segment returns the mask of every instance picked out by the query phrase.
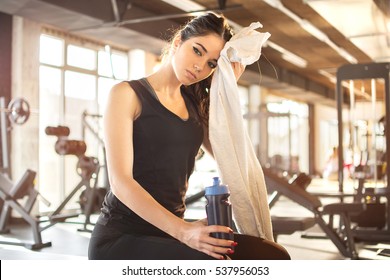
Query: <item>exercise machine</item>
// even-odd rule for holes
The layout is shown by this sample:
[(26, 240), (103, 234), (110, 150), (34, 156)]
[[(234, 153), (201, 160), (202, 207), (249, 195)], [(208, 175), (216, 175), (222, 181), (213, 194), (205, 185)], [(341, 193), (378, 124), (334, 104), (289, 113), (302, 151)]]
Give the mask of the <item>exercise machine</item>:
[(85, 220), (80, 231), (92, 231), (87, 228), (87, 225), (93, 225), (90, 220), (90, 216), (99, 209), (106, 192), (104, 188), (97, 188), (97, 180), (100, 167), (99, 162), (96, 158), (85, 156), (86, 146), (85, 141), (70, 140), (66, 138), (70, 133), (69, 128), (61, 126), (55, 127), (47, 127), (45, 131), (47, 135), (53, 135), (58, 137), (55, 147), (56, 152), (61, 155), (73, 155), (78, 156), (77, 171), (82, 180), (79, 183), (58, 207), (49, 215), (40, 217), (31, 215), (32, 208), (38, 198), (48, 206), (51, 204), (35, 189), (35, 182), (36, 172), (32, 170), (28, 169), (19, 181), (15, 185), (11, 179), (10, 160), (8, 142), (8, 133), (12, 128), (13, 125), (22, 125), (28, 120), (31, 112), (28, 102), (22, 98), (17, 98), (12, 100), (6, 108), (5, 103), (5, 99), (0, 97), (1, 151), (0, 194), (0, 234), (6, 234), (10, 232), (11, 225), (10, 221), (12, 210), (16, 211), (31, 227), (33, 235), (33, 243), (27, 242), (16, 242), (0, 241), (1, 244), (17, 245), (21, 245), (34, 250), (40, 249), (51, 245), (51, 242), (42, 242), (41, 232), (46, 229), (60, 222), (64, 222), (69, 218), (76, 217), (80, 214), (64, 214), (63, 211), (66, 205), (76, 193), (84, 187), (86, 188), (81, 192), (79, 201), (82, 214), (85, 214)]
[[(361, 213), (365, 208), (364, 204), (355, 202), (349, 203), (342, 202), (323, 205), (318, 197), (308, 192), (305, 188), (301, 187), (295, 182), (289, 182), (275, 173), (270, 169), (264, 168), (263, 170), (268, 190), (272, 192), (270, 206), (272, 207), (276, 202), (278, 198), (282, 195), (305, 208), (314, 214), (311, 221), (305, 218), (301, 221), (296, 217), (283, 217), (274, 229), (276, 234), (282, 234), (294, 230), (294, 225), (297, 231), (300, 227), (302, 228), (309, 227), (313, 222), (319, 226), (333, 243), (344, 257), (352, 259), (357, 259), (359, 258), (355, 243), (355, 237), (352, 228), (351, 219), (351, 215), (355, 215)], [(335, 226), (335, 217), (338, 217), (339, 224)], [(342, 227), (338, 226), (342, 223)]]
[[(12, 130), (12, 125), (22, 125), (28, 121), (30, 114), (30, 107), (28, 102), (23, 98), (18, 98), (11, 100), (7, 107), (5, 104), (5, 98), (0, 96), (0, 119), (1, 151), (1, 173), (6, 174), (11, 179), (11, 173), (10, 164), (8, 131)], [(11, 126), (7, 125), (9, 120), (10, 125)]]
[[(296, 232), (301, 232), (307, 230), (315, 225), (315, 219), (312, 217), (294, 217), (280, 216), (272, 215), (271, 218), (273, 229), (274, 240), (277, 241), (278, 235), (288, 235), (292, 234)], [(309, 186), (312, 180), (310, 176), (303, 172), (292, 174), (282, 171), (278, 168), (266, 168), (264, 173), (272, 172), (274, 175), (279, 177), (290, 184), (300, 188), (304, 190)], [(278, 201), (282, 194), (275, 190), (270, 193), (268, 200), (270, 210)]]
[(101, 132), (101, 126), (102, 128), (101, 122), (103, 115), (97, 114), (92, 114), (86, 111), (82, 112), (82, 140), (86, 141), (85, 140), (87, 134), (91, 134), (97, 143), (97, 148), (101, 153), (101, 158), (98, 154), (97, 156), (102, 163), (100, 166), (103, 170), (100, 173), (100, 177), (102, 177), (103, 186), (108, 190), (109, 188), (109, 183), (107, 165), (105, 146)]
[(38, 218), (31, 215), (31, 211), (37, 199), (42, 201), (47, 205), (51, 204), (36, 190), (34, 182), (35, 182), (36, 172), (30, 169), (26, 170), (22, 177), (15, 183), (11, 179), (11, 169), (9, 147), (9, 137), (8, 133), (13, 127), (13, 125), (22, 125), (28, 121), (31, 112), (29, 104), (24, 98), (16, 98), (10, 101), (7, 107), (5, 104), (5, 97), (0, 97), (1, 156), (0, 185), (0, 196), (1, 200), (0, 209), (0, 234), (7, 234), (11, 232), (10, 221), (12, 210), (16, 211), (22, 218), (22, 219), (28, 223), (32, 230), (33, 242), (14, 242), (1, 240), (0, 243), (10, 245), (18, 245), (35, 250), (50, 246), (52, 242), (43, 242), (41, 234), (43, 229)]
[[(367, 206), (366, 211), (357, 217), (358, 226), (354, 231), (354, 236), (360, 240), (381, 242), (390, 241), (390, 155), (387, 151), (381, 159), (386, 167), (381, 174), (381, 184), (379, 184), (379, 179), (377, 165), (378, 161), (375, 137), (376, 137), (375, 125), (380, 122), (390, 124), (390, 63), (368, 63), (366, 64), (360, 64), (344, 65), (337, 70), (337, 81), (336, 92), (337, 96), (338, 122), (339, 158), (339, 170), (338, 174), (339, 192), (343, 194), (344, 188), (344, 176), (343, 172), (344, 154), (344, 148), (345, 138), (343, 108), (345, 105), (345, 101), (349, 101), (349, 106), (350, 114), (354, 114), (357, 101), (357, 95), (355, 92), (355, 83), (360, 83), (365, 85), (366, 93), (370, 92), (370, 104), (374, 117), (377, 110), (377, 101), (383, 102), (385, 110), (385, 115), (378, 121), (373, 117), (371, 121), (372, 125), (371, 137), (372, 142), (371, 149), (366, 147), (367, 151), (371, 151), (372, 162), (370, 167), (367, 163), (365, 168), (360, 168), (353, 179), (357, 179), (358, 186), (356, 190), (356, 199)], [(389, 130), (386, 130), (381, 137), (385, 137), (384, 142), (386, 149), (390, 147), (390, 139)], [(344, 83), (348, 83), (349, 87), (348, 91), (344, 92), (343, 87)], [(373, 175), (368, 176), (364, 169), (371, 169)], [(376, 223), (372, 223), (380, 214), (381, 218)], [(356, 121), (351, 117), (350, 122)], [(351, 136), (352, 140), (356, 138)], [(349, 96), (345, 95), (349, 92)]]
[[(30, 214), (31, 211), (38, 197), (48, 205), (49, 203), (46, 199), (41, 196), (34, 186), (34, 181), (37, 173), (28, 169), (17, 183), (15, 184), (5, 175), (0, 173), (0, 197), (3, 201), (3, 205), (0, 217), (0, 233), (5, 234), (10, 233), (9, 221), (11, 214), (11, 210), (16, 211), (31, 227), (33, 235), (33, 243), (19, 242), (0, 241), (0, 244), (15, 245), (20, 245), (33, 250), (37, 250), (42, 248), (51, 246), (51, 242), (44, 242), (43, 243), (41, 233), (45, 228), (40, 227), (40, 220)], [(25, 199), (24, 203), (19, 201)]]
[[(56, 127), (48, 126), (45, 130), (46, 135), (55, 136), (59, 139), (55, 142), (55, 150), (57, 154), (64, 156), (69, 155), (73, 155), (78, 157), (77, 170), (78, 174), (81, 178), (80, 182), (79, 182), (67, 196), (48, 218), (51, 223), (47, 227), (52, 226), (57, 221), (68, 217), (68, 215), (61, 215), (64, 208), (74, 196), (84, 188), (80, 195), (80, 208), (85, 217), (82, 228), (78, 231), (92, 232), (86, 227), (89, 225), (95, 225), (91, 222), (90, 218), (94, 211), (99, 210), (107, 189), (98, 187), (98, 179), (100, 167), (101, 167), (97, 158), (86, 156), (85, 154), (87, 147), (85, 142), (81, 140), (73, 140), (67, 139), (70, 133), (69, 127), (63, 126), (58, 126)], [(72, 216), (79, 216), (77, 214)]]

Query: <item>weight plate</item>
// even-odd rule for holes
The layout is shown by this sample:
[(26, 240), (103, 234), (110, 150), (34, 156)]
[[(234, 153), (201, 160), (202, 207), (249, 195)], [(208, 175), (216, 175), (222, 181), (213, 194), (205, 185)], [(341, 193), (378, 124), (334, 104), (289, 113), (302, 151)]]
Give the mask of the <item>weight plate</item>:
[(28, 102), (23, 98), (17, 98), (10, 101), (8, 108), (8, 112), (9, 110), (8, 116), (9, 120), (14, 124), (21, 125), (25, 123), (26, 123), (29, 118), (30, 114), (30, 107)]

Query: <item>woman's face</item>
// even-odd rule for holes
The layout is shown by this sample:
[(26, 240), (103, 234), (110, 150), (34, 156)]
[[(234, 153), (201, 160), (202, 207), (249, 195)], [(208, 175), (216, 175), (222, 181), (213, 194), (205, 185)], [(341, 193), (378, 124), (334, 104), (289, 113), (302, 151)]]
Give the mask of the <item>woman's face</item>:
[(183, 42), (178, 39), (174, 41), (174, 46), (176, 47), (173, 54), (172, 61), (173, 68), (177, 78), (184, 85), (190, 85), (206, 78), (211, 75), (217, 66), (217, 61), (220, 55), (220, 53), (226, 42), (222, 38), (215, 34), (210, 34), (205, 36), (193, 37)]

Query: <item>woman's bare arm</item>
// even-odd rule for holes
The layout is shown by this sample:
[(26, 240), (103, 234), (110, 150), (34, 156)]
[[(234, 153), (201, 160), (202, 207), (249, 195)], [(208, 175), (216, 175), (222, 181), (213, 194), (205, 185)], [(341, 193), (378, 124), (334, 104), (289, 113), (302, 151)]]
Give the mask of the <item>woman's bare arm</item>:
[(138, 182), (134, 180), (132, 172), (133, 168), (133, 122), (139, 115), (141, 111), (141, 105), (136, 95), (128, 83), (121, 83), (113, 87), (109, 95), (107, 106), (104, 116), (104, 136), (107, 160), (109, 178), (112, 192), (118, 199), (138, 215), (150, 223), (189, 246), (203, 252), (216, 258), (221, 258), (222, 254), (226, 253), (226, 246), (230, 246), (232, 241), (216, 239), (209, 236), (211, 232), (229, 232), (229, 228), (221, 226), (205, 226), (201, 223), (189, 223), (178, 217), (166, 209), (153, 198)]

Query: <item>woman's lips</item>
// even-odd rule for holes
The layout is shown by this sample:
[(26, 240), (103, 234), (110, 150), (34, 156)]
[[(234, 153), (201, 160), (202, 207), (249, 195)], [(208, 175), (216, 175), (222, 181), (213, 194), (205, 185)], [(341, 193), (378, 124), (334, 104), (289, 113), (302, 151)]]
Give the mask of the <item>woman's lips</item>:
[(195, 74), (188, 70), (186, 70), (187, 76), (190, 76), (188, 77), (194, 80), (198, 79), (197, 78)]

